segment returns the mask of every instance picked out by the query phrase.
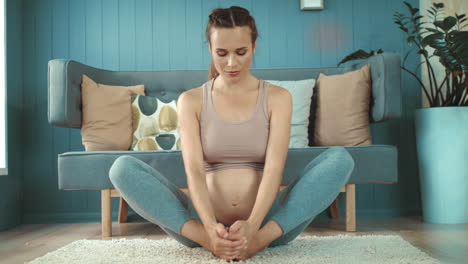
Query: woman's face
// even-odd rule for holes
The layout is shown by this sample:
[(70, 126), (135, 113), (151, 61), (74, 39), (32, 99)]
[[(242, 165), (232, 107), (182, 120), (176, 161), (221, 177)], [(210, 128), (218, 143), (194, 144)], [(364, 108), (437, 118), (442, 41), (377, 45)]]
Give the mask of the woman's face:
[(211, 37), (209, 49), (212, 56), (213, 64), (220, 75), (226, 80), (240, 78), (248, 73), (252, 62), (252, 58), (255, 51), (255, 44), (251, 42), (250, 28), (247, 26), (237, 27), (231, 28), (214, 28), (211, 33)]

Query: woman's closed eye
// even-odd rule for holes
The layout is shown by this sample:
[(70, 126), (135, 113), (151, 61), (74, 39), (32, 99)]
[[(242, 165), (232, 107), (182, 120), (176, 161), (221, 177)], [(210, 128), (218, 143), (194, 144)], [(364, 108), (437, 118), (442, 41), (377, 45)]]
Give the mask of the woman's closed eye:
[[(219, 56), (223, 57), (227, 55), (227, 53), (218, 53), (218, 57)], [(237, 53), (238, 55), (243, 56), (248, 52), (240, 52), (242, 53)]]

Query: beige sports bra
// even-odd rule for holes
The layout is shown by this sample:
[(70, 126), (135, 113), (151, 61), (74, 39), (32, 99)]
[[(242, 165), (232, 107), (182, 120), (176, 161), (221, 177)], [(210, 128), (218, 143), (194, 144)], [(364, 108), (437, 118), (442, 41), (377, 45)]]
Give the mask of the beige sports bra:
[(214, 110), (211, 92), (213, 87), (214, 79), (203, 83), (203, 107), (201, 115), (200, 127), (201, 131), (201, 142), (203, 150), (205, 169), (206, 173), (229, 168), (251, 168), (257, 170), (263, 170), (264, 166), (269, 132), (269, 121), (267, 107), (267, 88), (269, 83), (260, 79), (259, 90), (255, 110), (247, 119), (238, 121), (223, 120)]

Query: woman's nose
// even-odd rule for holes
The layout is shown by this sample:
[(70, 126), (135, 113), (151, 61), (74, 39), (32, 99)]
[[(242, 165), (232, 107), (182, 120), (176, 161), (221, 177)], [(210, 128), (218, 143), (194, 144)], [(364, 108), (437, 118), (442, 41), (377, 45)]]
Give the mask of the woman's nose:
[(236, 65), (236, 60), (235, 56), (231, 55), (230, 55), (228, 59), (228, 66)]

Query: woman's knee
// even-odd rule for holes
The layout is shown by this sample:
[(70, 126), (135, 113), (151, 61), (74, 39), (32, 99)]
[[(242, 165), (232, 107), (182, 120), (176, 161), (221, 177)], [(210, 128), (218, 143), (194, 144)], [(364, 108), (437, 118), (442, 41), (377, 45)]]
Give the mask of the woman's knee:
[(126, 175), (126, 171), (135, 164), (135, 158), (131, 156), (127, 155), (123, 155), (119, 157), (113, 162), (113, 163), (109, 171), (109, 176), (111, 180), (116, 179), (122, 176), (122, 175)]
[(345, 147), (341, 146), (331, 146), (333, 147), (329, 147), (326, 151), (328, 152), (328, 157), (342, 165), (352, 170), (354, 167), (354, 160), (349, 152)]
[[(111, 167), (109, 171), (109, 177), (112, 183), (121, 182), (125, 181), (129, 176), (133, 177), (137, 176), (141, 173), (146, 174), (148, 173), (154, 176), (156, 174), (150, 166), (144, 162), (132, 156), (128, 155), (122, 155), (115, 160)], [(161, 177), (156, 177), (159, 178)]]

